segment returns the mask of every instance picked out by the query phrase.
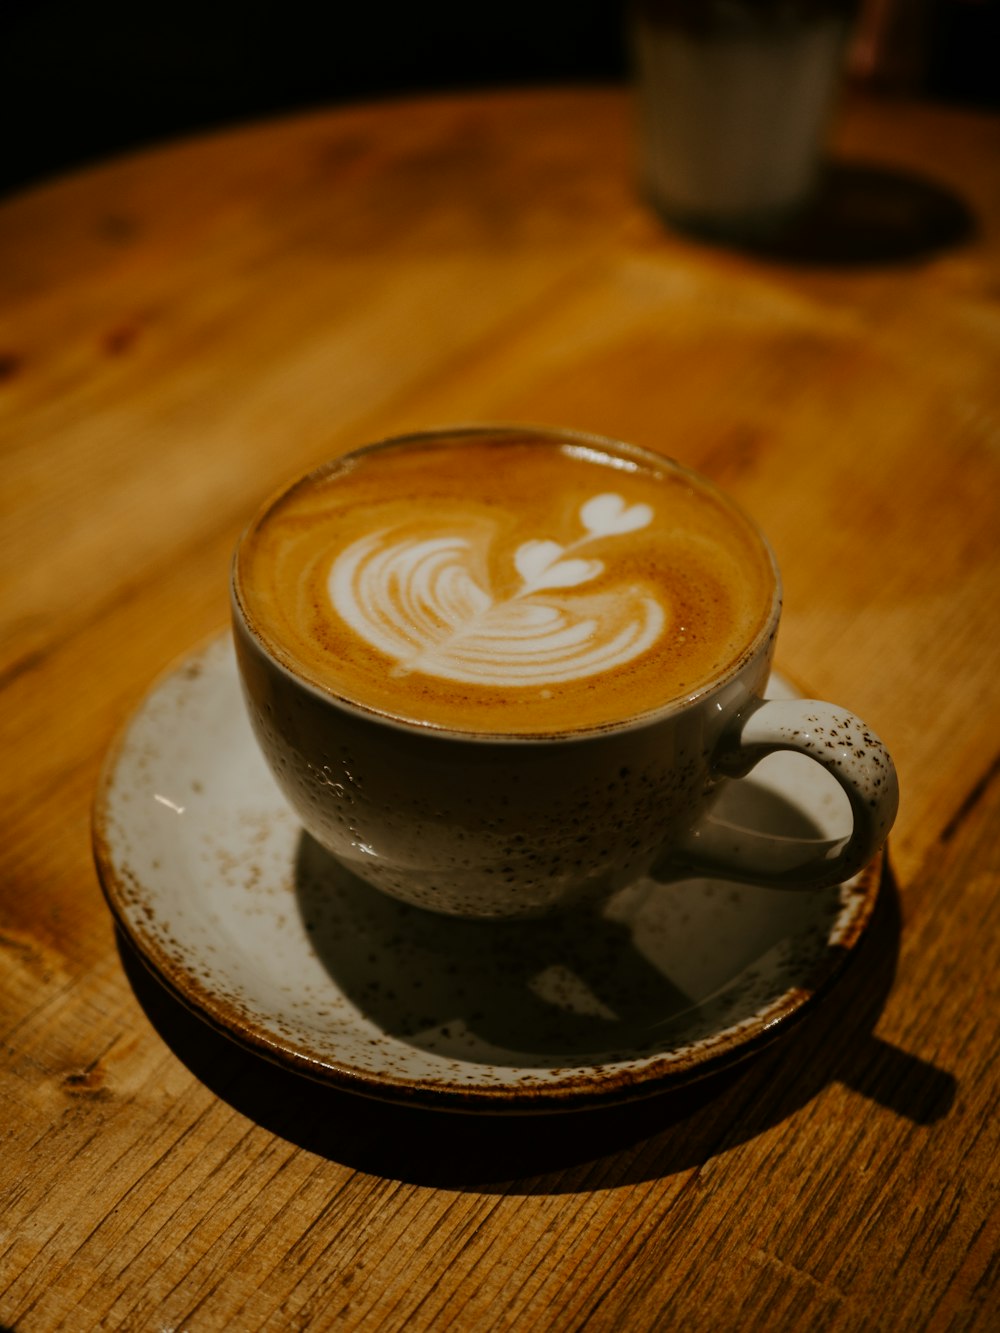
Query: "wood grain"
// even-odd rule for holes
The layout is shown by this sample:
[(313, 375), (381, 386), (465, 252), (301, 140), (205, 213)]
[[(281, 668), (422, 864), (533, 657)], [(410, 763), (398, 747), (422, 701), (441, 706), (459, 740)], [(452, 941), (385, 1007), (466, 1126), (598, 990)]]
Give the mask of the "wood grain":
[[(23, 1331), (105, 1328), (236, 1329), (993, 1329), (998, 1312), (998, 980), (1000, 973), (1000, 552), (997, 496), (1000, 492), (1000, 120), (927, 106), (865, 101), (844, 107), (837, 129), (838, 171), (827, 217), (785, 254), (737, 255), (667, 233), (634, 192), (631, 107), (619, 91), (540, 91), (358, 107), (266, 124), (140, 154), (40, 188), (0, 207), (0, 801), (0, 1325)], [(108, 741), (156, 673), (225, 620), (228, 556), (237, 533), (266, 491), (324, 456), (401, 428), (502, 417), (598, 430), (666, 451), (716, 477), (756, 516), (772, 539), (785, 575), (786, 610), (778, 659), (790, 676), (862, 713), (891, 745), (904, 793), (876, 922), (847, 978), (808, 1021), (760, 1058), (680, 1095), (557, 1119), (466, 1119), (367, 1103), (304, 1083), (232, 1048), (165, 996), (116, 938), (89, 859), (89, 802)]]

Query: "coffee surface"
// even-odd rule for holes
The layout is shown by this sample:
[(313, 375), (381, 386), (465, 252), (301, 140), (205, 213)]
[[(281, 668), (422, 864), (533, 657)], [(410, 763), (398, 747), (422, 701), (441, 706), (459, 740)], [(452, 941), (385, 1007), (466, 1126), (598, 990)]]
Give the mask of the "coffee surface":
[(301, 480), (259, 515), (241, 541), (236, 564), (237, 593), (253, 629), (276, 657), (311, 682), (364, 707), (404, 720), (463, 731), (531, 735), (584, 730), (636, 717), (699, 689), (737, 660), (767, 622), (775, 583), (768, 552), (749, 522), (718, 493), (664, 459), (573, 438), (498, 432), (413, 439), (341, 459)]

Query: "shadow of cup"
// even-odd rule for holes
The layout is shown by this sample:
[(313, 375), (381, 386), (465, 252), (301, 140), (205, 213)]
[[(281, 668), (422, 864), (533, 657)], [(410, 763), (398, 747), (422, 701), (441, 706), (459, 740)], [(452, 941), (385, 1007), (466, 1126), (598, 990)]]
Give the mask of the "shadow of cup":
[(974, 216), (967, 204), (948, 188), (923, 176), (880, 165), (836, 159), (827, 163), (817, 190), (807, 207), (776, 233), (745, 243), (743, 248), (769, 258), (790, 263), (836, 267), (860, 267), (909, 262), (951, 249), (971, 240), (977, 230)]
[[(573, 1065), (604, 1069), (611, 1094), (614, 1064), (687, 1047), (754, 1018), (805, 977), (811, 959), (822, 973), (841, 962), (825, 946), (842, 905), (839, 887), (801, 894), (695, 880), (660, 884), (644, 879), (605, 906), (522, 920), (482, 921), (432, 914), (382, 895), (349, 873), (306, 834), (300, 836), (294, 880), (299, 911), (314, 951), (341, 993), (384, 1034), (439, 1057), (475, 1065), (562, 1071)], [(761, 831), (822, 840), (819, 828), (780, 794), (747, 782), (729, 786), (725, 812), (733, 821)], [(692, 1064), (678, 1061), (675, 1082), (690, 1076)]]
[[(784, 1120), (836, 1081), (915, 1123), (929, 1124), (947, 1114), (957, 1087), (952, 1075), (883, 1042), (872, 1033), (892, 986), (899, 946), (900, 912), (896, 883), (886, 862), (873, 919), (851, 956), (834, 960), (844, 981), (823, 1004), (803, 1006), (766, 1052), (749, 1045), (742, 1060), (718, 1070), (706, 1065), (703, 1077), (632, 1101), (557, 1113), (502, 1114), (431, 1109), (405, 1101), (383, 1102), (322, 1085), (234, 1044), (191, 1013), (151, 977), (121, 935), (118, 944), (134, 993), (157, 1031), (194, 1075), (246, 1117), (304, 1150), (368, 1173), (425, 1185), (485, 1191), (560, 1193), (662, 1177), (690, 1168)], [(318, 952), (340, 986), (395, 1038), (425, 1047), (433, 1040), (458, 1043), (471, 1034), (476, 1051), (514, 1046), (520, 1057), (548, 1065), (574, 1051), (574, 1059), (599, 1058), (621, 1044), (663, 1039), (672, 1021), (690, 1024), (691, 997), (642, 950), (624, 923), (573, 922), (487, 924), (441, 920), (389, 900), (340, 872), (304, 835), (299, 848), (297, 898)], [(577, 989), (547, 992), (530, 983), (557, 958), (578, 981)], [(394, 951), (403, 945), (424, 959), (426, 968), (402, 976), (393, 966)], [(835, 909), (831, 899), (812, 907), (821, 917)], [(746, 945), (750, 954), (769, 943), (766, 934)]]

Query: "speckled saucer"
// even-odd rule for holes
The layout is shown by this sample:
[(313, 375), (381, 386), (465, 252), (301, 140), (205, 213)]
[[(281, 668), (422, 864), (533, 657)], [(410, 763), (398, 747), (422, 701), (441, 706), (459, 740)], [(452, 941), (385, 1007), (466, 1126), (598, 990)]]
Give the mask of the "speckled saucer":
[[(863, 934), (877, 897), (880, 863), (835, 889), (806, 892), (775, 891), (702, 880), (663, 885), (646, 879), (629, 887), (601, 912), (509, 924), (451, 920), (397, 903), (350, 876), (302, 832), (270, 778), (247, 723), (227, 635), (196, 651), (160, 681), (136, 711), (108, 758), (95, 802), (93, 843), (102, 886), (119, 924), (151, 969), (180, 999), (231, 1038), (291, 1069), (341, 1088), (422, 1105), (493, 1112), (555, 1110), (631, 1098), (675, 1086), (743, 1058), (778, 1035), (837, 978)], [(797, 754), (772, 755), (724, 797), (732, 822), (796, 836), (832, 836), (846, 828), (846, 798), (813, 763)], [(772, 693), (793, 693), (775, 679)]]

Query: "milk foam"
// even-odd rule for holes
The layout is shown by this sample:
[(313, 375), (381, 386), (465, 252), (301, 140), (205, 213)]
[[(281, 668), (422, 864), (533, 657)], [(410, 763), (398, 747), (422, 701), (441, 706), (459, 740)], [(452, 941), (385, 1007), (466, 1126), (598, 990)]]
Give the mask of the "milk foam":
[(398, 440), (333, 462), (300, 479), (263, 509), (238, 547), (234, 590), (251, 626), (278, 660), (322, 689), (363, 708), (423, 726), (514, 736), (577, 732), (630, 719), (684, 697), (733, 663), (765, 625), (775, 588), (769, 553), (747, 521), (706, 483), (663, 458), (604, 442), (504, 428)]
[(623, 582), (597, 593), (560, 597), (555, 592), (585, 585), (606, 571), (606, 560), (579, 554), (594, 542), (638, 530), (652, 523), (654, 511), (647, 503), (628, 506), (619, 494), (603, 493), (587, 499), (578, 512), (583, 535), (566, 546), (546, 537), (526, 540), (514, 552), (513, 563), (522, 583), (510, 596), (499, 597), (481, 572), (490, 566), (490, 544), (496, 529), (483, 524), (475, 535), (442, 531), (419, 537), (385, 528), (353, 543), (334, 560), (326, 587), (334, 609), (357, 634), (396, 663), (395, 675), (419, 672), (452, 682), (496, 686), (544, 685), (579, 680), (623, 667), (654, 645), (668, 624), (668, 612), (655, 590)]

